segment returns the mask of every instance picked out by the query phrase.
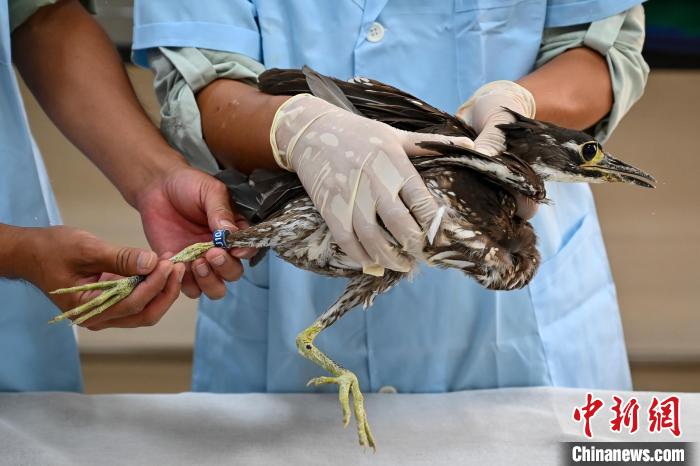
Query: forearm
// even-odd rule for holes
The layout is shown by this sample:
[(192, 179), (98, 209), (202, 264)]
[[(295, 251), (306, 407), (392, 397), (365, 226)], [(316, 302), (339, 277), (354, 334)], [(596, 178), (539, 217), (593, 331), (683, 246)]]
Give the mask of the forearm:
[[(208, 146), (219, 162), (228, 167), (234, 166), (245, 173), (257, 168), (277, 168), (269, 145), (269, 130), (276, 110), (287, 97), (269, 96), (246, 84), (236, 81), (221, 79), (211, 83), (196, 96), (201, 116), (203, 134)], [(537, 118), (571, 128), (584, 129), (593, 125), (606, 115), (612, 107), (612, 86), (605, 58), (593, 50), (582, 47), (567, 51), (518, 81), (534, 95), (537, 106)]]
[(517, 81), (534, 95), (537, 109), (536, 117), (541, 120), (551, 122), (561, 126), (582, 130), (591, 127), (610, 112), (613, 104), (613, 91), (608, 66), (604, 57), (595, 51), (585, 47), (580, 47), (564, 52), (530, 74)]
[(135, 205), (138, 193), (157, 175), (185, 162), (164, 140), (157, 129), (145, 114), (132, 89), (118, 54), (104, 32), (89, 14), (75, 0), (67, 0), (41, 9), (13, 33), (13, 56), (16, 65), (31, 90), (54, 123), (82, 152), (86, 154), (115, 185), (130, 204)]
[(197, 101), (201, 116), (203, 135), (211, 151), (220, 163), (227, 167), (235, 167), (240, 171), (248, 173), (257, 168), (279, 168), (272, 155), (270, 143), (270, 130), (276, 111), (288, 97), (267, 95), (249, 85), (234, 80), (220, 79), (213, 82), (197, 94)]
[(26, 269), (28, 259), (24, 257), (27, 252), (27, 248), (23, 246), (29, 229), (0, 223), (0, 278), (20, 279), (25, 278), (24, 268)]

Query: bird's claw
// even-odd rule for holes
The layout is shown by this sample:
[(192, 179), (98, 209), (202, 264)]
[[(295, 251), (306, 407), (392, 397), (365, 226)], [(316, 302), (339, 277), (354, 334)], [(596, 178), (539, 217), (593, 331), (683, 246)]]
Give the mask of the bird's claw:
[[(122, 279), (109, 281), (102, 281), (73, 287), (54, 290), (49, 294), (63, 294), (99, 290), (104, 290), (101, 294), (88, 302), (61, 314), (48, 323), (55, 323), (79, 315), (72, 323), (78, 325), (103, 312), (129, 296), (139, 283), (144, 280), (145, 276), (133, 276)], [(200, 257), (215, 246), (215, 243), (210, 241), (190, 245), (168, 260), (174, 263), (190, 262)]]
[(117, 280), (96, 282), (74, 287), (58, 289), (49, 293), (52, 294), (63, 294), (96, 290), (104, 290), (101, 294), (89, 301), (68, 311), (64, 312), (53, 319), (48, 323), (54, 323), (77, 316), (79, 316), (72, 323), (78, 325), (103, 312), (129, 296), (136, 287), (144, 278), (140, 276), (133, 276)]
[(312, 385), (316, 386), (334, 383), (339, 385), (339, 399), (343, 413), (343, 421), (345, 428), (349, 423), (350, 415), (349, 396), (352, 392), (354, 412), (356, 419), (360, 446), (369, 447), (376, 451), (376, 446), (368, 423), (364, 406), (364, 400), (357, 377), (351, 371), (343, 371), (337, 377), (322, 376), (310, 380), (307, 385)]

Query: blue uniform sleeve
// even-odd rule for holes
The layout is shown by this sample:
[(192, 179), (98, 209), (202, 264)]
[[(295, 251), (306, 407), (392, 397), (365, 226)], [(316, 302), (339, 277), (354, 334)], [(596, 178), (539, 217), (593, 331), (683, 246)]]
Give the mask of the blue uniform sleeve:
[(637, 5), (641, 4), (645, 0), (548, 0), (545, 24), (546, 28), (569, 26), (595, 22), (604, 18), (616, 15)]
[(137, 65), (148, 67), (147, 49), (158, 47), (195, 47), (243, 54), (257, 61), (261, 60), (261, 41), (257, 18), (256, 8), (250, 0), (208, 0), (204, 2), (196, 2), (185, 0), (136, 0), (134, 5), (133, 60)]
[[(53, 4), (57, 2), (57, 0), (9, 0), (8, 4), (10, 24), (10, 31), (12, 32), (27, 20), (39, 9), (45, 6)], [(94, 0), (80, 0), (80, 2), (91, 14), (95, 14), (96, 12)]]

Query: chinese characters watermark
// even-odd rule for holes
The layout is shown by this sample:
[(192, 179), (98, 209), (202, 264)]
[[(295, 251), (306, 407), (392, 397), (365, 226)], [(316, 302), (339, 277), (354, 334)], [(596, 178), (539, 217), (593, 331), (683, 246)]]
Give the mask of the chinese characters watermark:
[[(647, 427), (650, 434), (668, 430), (676, 437), (681, 437), (680, 420), (680, 400), (677, 396), (672, 395), (660, 401), (656, 395), (651, 398), (651, 402), (647, 412)], [(611, 432), (620, 432), (624, 429), (632, 434), (638, 431), (640, 423), (640, 405), (637, 397), (632, 397), (625, 401), (621, 397), (614, 395), (612, 398), (613, 404), (610, 411), (614, 414), (609, 423)], [(587, 437), (592, 439), (591, 420), (604, 406), (604, 400), (594, 397), (592, 393), (587, 393), (585, 405), (575, 407), (573, 414), (573, 421), (583, 424), (583, 433)]]

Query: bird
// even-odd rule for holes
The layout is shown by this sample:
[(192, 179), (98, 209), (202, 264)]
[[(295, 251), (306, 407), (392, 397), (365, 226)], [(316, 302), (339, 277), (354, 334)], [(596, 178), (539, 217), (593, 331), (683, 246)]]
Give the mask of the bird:
[[(300, 268), (323, 275), (350, 279), (342, 295), (306, 329), (297, 335), (296, 344), (299, 353), (331, 374), (311, 379), (308, 385), (338, 384), (344, 426), (351, 418), (350, 395), (360, 446), (375, 448), (376, 444), (369, 425), (358, 380), (355, 374), (327, 356), (313, 344), (317, 335), (356, 306), (370, 307), (376, 298), (413, 273), (420, 262), (442, 268), (458, 269), (490, 290), (514, 290), (527, 285), (535, 274), (540, 262), (535, 231), (529, 222), (517, 216), (515, 192), (538, 203), (547, 203), (545, 181), (598, 183), (621, 182), (653, 189), (656, 180), (650, 175), (613, 157), (589, 134), (529, 118), (506, 108), (513, 115), (513, 122), (497, 126), (505, 134), (505, 151), (492, 156), (449, 143), (425, 142), (418, 144), (437, 155), (411, 157), (412, 162), (438, 205), (436, 217), (425, 229), (422, 251), (407, 251), (387, 233), (397, 251), (413, 264), (410, 272), (387, 270), (380, 276), (365, 274), (361, 265), (345, 254), (334, 240), (326, 224), (296, 175), (288, 171), (256, 170), (247, 176), (229, 167), (216, 175), (228, 188), (233, 206), (250, 221), (251, 227), (240, 231), (217, 230), (212, 241), (191, 245), (171, 258), (172, 262), (190, 262), (214, 247), (251, 247), (259, 250), (249, 263), (254, 267), (271, 248), (284, 260)], [(258, 85), (262, 92), (274, 95), (312, 94), (344, 109), (407, 131), (476, 138), (476, 131), (459, 119), (393, 86), (366, 77), (357, 77), (347, 81), (327, 77), (304, 65), (303, 69), (269, 69), (260, 75)], [(79, 324), (103, 311), (128, 295), (144, 277), (137, 276), (56, 290), (54, 294), (103, 289), (102, 294), (87, 303), (59, 315), (50, 322), (76, 317), (73, 324)]]

